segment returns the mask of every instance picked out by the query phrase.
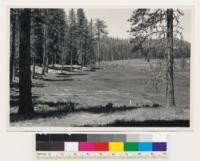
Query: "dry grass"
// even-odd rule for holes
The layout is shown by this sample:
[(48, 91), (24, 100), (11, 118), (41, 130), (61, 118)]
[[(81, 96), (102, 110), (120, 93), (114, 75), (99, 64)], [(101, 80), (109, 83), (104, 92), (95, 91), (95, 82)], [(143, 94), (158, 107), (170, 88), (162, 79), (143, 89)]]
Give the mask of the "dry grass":
[(170, 108), (171, 109), (164, 108), (160, 107), (162, 108), (140, 108), (131, 110), (127, 110), (122, 112), (104, 113), (95, 113), (85, 112), (69, 113), (60, 117), (54, 117), (42, 118), (31, 120), (26, 120), (19, 122), (13, 122), (12, 125), (13, 126), (59, 126), (67, 127), (72, 126), (105, 126), (114, 122), (117, 120), (130, 121), (134, 120), (135, 121), (157, 120), (189, 120), (189, 111), (188, 109), (184, 109)]
[[(59, 111), (62, 107), (69, 108), (68, 103), (71, 102), (75, 103), (75, 109), (86, 109), (94, 107), (105, 107), (108, 103), (112, 103), (114, 107), (144, 107), (146, 108), (141, 108), (117, 111), (110, 113), (99, 113), (99, 114), (89, 111), (85, 111), (69, 112), (68, 110), (59, 117), (55, 116), (42, 118), (34, 117), (30, 120), (25, 120), (11, 123), (11, 126), (88, 126), (102, 126), (113, 123), (117, 120), (131, 121), (132, 120), (142, 121), (149, 120), (189, 120), (189, 88), (190, 90), (189, 63), (185, 69), (180, 69), (178, 64), (175, 71), (175, 85), (176, 107), (167, 109), (165, 107), (165, 86), (164, 84), (159, 87), (160, 92), (156, 94), (151, 84), (148, 83), (150, 77), (149, 64), (139, 58), (134, 60), (107, 62), (102, 63), (101, 69), (94, 72), (86, 71), (87, 70), (74, 72), (65, 71), (62, 75), (59, 70), (54, 71), (51, 69), (49, 74), (44, 77), (40, 77), (33, 80), (33, 86), (32, 90), (35, 106), (37, 112)], [(18, 91), (17, 87), (11, 87), (11, 114), (15, 114), (17, 110), (18, 98), (17, 99)], [(154, 104), (158, 104), (162, 107), (156, 108), (150, 108)]]

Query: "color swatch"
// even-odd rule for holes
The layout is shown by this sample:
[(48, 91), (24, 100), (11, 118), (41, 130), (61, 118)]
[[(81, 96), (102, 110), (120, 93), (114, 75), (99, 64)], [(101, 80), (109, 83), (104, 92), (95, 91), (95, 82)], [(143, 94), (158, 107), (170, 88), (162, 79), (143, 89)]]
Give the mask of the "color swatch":
[(74, 134), (70, 135), (66, 134), (36, 134), (36, 151), (53, 151), (76, 152), (97, 152), (95, 151), (104, 152), (154, 152), (167, 151), (167, 145), (166, 138), (156, 136), (147, 134), (138, 135), (138, 134), (127, 135), (121, 134)]
[(117, 151), (121, 152), (119, 151), (124, 151), (124, 142), (109, 142), (109, 151), (110, 151), (113, 152), (111, 151), (117, 152)]

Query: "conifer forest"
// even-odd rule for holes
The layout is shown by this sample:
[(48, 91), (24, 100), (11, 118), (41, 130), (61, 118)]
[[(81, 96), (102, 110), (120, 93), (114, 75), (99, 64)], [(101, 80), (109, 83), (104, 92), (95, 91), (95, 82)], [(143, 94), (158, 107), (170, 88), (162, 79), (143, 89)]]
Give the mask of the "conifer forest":
[[(9, 71), (10, 83), (10, 105), (9, 110), (10, 126), (15, 127), (190, 127), (190, 67), (191, 43), (189, 38), (190, 21), (187, 19), (189, 12), (182, 9), (167, 9), (157, 8), (153, 9), (143, 8), (138, 8), (130, 9), (126, 16), (115, 16), (98, 11), (98, 14), (90, 13), (90, 9), (78, 8), (10, 8), (10, 33), (9, 37), (10, 53)], [(109, 13), (115, 12), (110, 8)], [(121, 10), (117, 11), (120, 15)]]

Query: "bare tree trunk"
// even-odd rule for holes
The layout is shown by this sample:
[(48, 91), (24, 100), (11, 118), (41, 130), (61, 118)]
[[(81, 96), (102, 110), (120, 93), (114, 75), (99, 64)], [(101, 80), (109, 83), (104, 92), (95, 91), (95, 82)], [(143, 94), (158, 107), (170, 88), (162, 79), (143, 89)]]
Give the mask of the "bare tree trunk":
[(44, 24), (43, 29), (44, 42), (43, 43), (43, 62), (42, 75), (46, 74), (45, 73), (46, 59), (46, 24)]
[(45, 72), (48, 73), (49, 61), (49, 55), (47, 53), (46, 56), (47, 54), (46, 59)]
[(33, 57), (32, 63), (33, 61), (32, 72), (32, 78), (35, 78), (35, 54)]
[(63, 73), (63, 60), (61, 60), (62, 62), (61, 69), (61, 73)]
[(62, 64), (61, 69), (61, 73), (63, 73), (63, 69), (64, 61), (64, 55), (65, 51), (64, 44), (62, 46), (63, 51), (62, 54), (62, 58), (61, 62)]
[(100, 66), (100, 40), (98, 40), (97, 51), (98, 49), (98, 56), (97, 54), (98, 60), (98, 66)]
[(56, 66), (55, 65), (55, 57), (53, 53), (52, 58), (52, 67)]
[(71, 72), (73, 69), (73, 60), (72, 55), (72, 51), (70, 51), (70, 58), (71, 70), (70, 68)]
[(83, 69), (83, 57), (82, 46), (82, 42), (81, 44), (80, 50), (81, 56), (81, 72)]
[(57, 54), (55, 54), (54, 57), (54, 67), (56, 63), (57, 65)]
[(173, 48), (173, 9), (167, 9), (167, 70), (166, 74), (167, 82), (166, 91), (167, 107), (170, 107), (175, 105), (174, 87), (174, 69)]
[(15, 59), (16, 45), (16, 15), (14, 15), (14, 17), (12, 29), (12, 41), (11, 46), (12, 44), (11, 49), (10, 64), (10, 82), (13, 82), (13, 78), (16, 76), (14, 76), (15, 72), (15, 68), (14, 63), (15, 65)]
[(21, 22), (20, 39), (19, 58), (19, 108), (18, 113), (20, 114), (29, 113), (33, 113), (34, 111), (34, 109), (32, 105), (31, 83), (31, 72), (30, 68), (31, 54), (30, 43), (31, 17), (31, 9), (23, 9), (21, 13), (20, 22)]
[(15, 79), (16, 73), (16, 61), (14, 57), (13, 62), (13, 68), (12, 81), (16, 80)]

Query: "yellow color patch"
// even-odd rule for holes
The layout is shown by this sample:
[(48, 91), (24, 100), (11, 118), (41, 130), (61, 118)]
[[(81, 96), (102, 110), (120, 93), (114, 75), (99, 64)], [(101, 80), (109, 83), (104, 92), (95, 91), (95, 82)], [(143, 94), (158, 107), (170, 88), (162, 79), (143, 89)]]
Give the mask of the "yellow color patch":
[(109, 151), (124, 151), (124, 143), (122, 142), (109, 142)]

